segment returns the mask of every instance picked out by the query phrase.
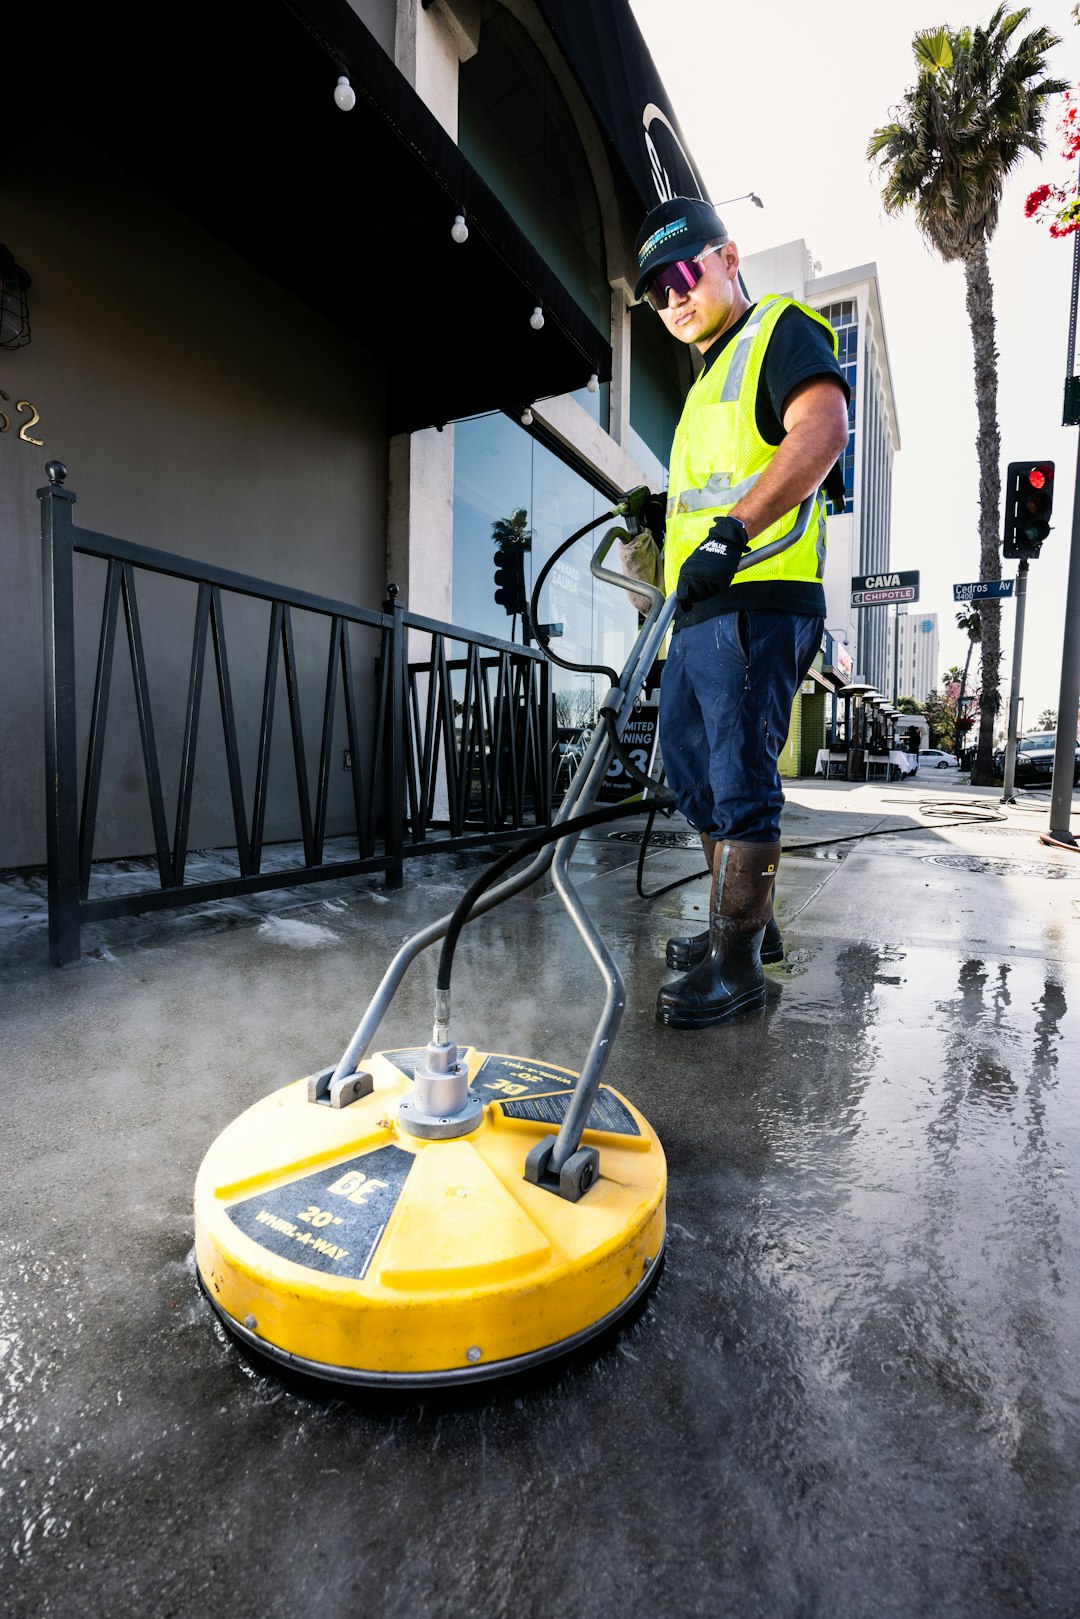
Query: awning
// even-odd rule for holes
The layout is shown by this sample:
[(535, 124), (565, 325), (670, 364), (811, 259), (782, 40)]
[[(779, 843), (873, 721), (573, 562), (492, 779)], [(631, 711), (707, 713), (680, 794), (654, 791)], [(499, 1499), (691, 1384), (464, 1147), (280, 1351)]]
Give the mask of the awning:
[(815, 681), (830, 694), (835, 694), (840, 691), (844, 683), (843, 679), (835, 672), (827, 668), (820, 669), (816, 666), (807, 671), (807, 678)]
[[(55, 123), (67, 125), (386, 364), (388, 432), (407, 431), (582, 388), (593, 371), (604, 381), (611, 375), (610, 340), (592, 324), (345, 0), (198, 0), (182, 8), (121, 0), (107, 7), (80, 6), (59, 19), (53, 6), (19, 6), (5, 23), (5, 125), (10, 142)], [(332, 93), (341, 72), (347, 73), (358, 98), (351, 113), (336, 108)], [(457, 212), (466, 214), (470, 239), (459, 246), (449, 235)], [(545, 313), (542, 331), (532, 330), (529, 317), (538, 303)]]
[[(598, 118), (612, 150), (634, 186), (645, 211), (671, 195), (707, 196), (700, 174), (689, 152), (670, 102), (627, 0), (537, 0), (538, 6)], [(672, 27), (682, 26), (676, 6), (672, 8)]]

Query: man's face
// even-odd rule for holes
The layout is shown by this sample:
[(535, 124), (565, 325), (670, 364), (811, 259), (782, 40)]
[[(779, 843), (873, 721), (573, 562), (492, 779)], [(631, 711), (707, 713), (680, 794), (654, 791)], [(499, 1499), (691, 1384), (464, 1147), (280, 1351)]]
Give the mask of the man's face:
[(739, 255), (735, 244), (730, 242), (703, 257), (701, 264), (702, 277), (694, 287), (685, 292), (669, 291), (667, 307), (659, 312), (669, 332), (680, 341), (697, 346), (702, 353), (735, 321), (748, 306), (738, 280)]

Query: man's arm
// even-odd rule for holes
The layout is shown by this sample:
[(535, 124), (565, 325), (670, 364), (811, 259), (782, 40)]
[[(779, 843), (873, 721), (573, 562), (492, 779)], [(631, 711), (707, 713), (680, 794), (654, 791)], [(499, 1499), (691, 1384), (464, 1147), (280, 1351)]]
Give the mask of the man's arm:
[(786, 434), (773, 459), (749, 493), (733, 507), (731, 515), (741, 520), (751, 540), (817, 490), (847, 443), (849, 432), (847, 409), (843, 388), (832, 377), (811, 378), (797, 386), (786, 400), (782, 419)]

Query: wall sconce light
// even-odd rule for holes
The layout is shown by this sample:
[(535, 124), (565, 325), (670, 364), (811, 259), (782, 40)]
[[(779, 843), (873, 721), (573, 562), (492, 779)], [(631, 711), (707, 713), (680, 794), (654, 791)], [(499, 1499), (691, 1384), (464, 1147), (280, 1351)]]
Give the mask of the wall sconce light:
[(352, 88), (349, 79), (346, 75), (340, 75), (334, 91), (334, 98), (336, 106), (343, 111), (349, 111), (354, 108), (356, 100), (355, 92)]
[(28, 307), (27, 292), (32, 279), (15, 261), (14, 256), (5, 245), (0, 244), (0, 348), (16, 349), (29, 343), (31, 334)]

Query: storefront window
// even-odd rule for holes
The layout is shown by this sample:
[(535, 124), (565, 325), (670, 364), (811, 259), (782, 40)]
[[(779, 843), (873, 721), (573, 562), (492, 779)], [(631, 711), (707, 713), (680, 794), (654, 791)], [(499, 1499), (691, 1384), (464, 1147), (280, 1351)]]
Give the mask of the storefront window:
[[(458, 423), (455, 428), (453, 619), (461, 626), (520, 641), (523, 629), (495, 601), (493, 525), (523, 510), (531, 542), (524, 561), (527, 592), (548, 558), (573, 532), (610, 509), (610, 500), (506, 416), (494, 415)], [(605, 664), (617, 671), (623, 667), (637, 633), (637, 616), (626, 592), (595, 580), (588, 565), (605, 528), (600, 527), (576, 543), (549, 575), (540, 605), (541, 623), (562, 625), (562, 635), (553, 638), (553, 649), (572, 662)], [(595, 716), (595, 696), (607, 689), (604, 676), (578, 676), (553, 666), (557, 718), (561, 726), (588, 725)]]
[(630, 402), (631, 452), (658, 489), (666, 488), (668, 459), (675, 430), (692, 377), (688, 354), (682, 346), (673, 341), (654, 311), (645, 305), (637, 305), (631, 309), (631, 385)]

